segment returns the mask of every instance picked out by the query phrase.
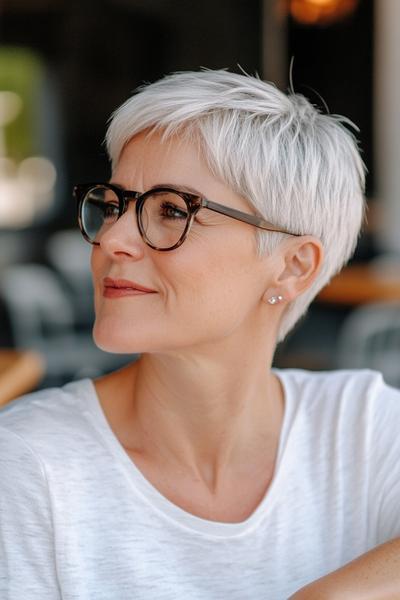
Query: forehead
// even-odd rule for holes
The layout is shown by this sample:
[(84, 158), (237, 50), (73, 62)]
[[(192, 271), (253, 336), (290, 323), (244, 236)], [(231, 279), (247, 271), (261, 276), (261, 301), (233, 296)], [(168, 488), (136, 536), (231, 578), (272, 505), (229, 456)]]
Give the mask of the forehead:
[(141, 179), (154, 185), (155, 180), (170, 178), (175, 178), (177, 182), (181, 179), (197, 180), (203, 177), (214, 179), (212, 174), (201, 155), (198, 145), (189, 141), (183, 137), (174, 136), (164, 140), (159, 132), (148, 132), (144, 131), (134, 136), (124, 147), (113, 174), (115, 176), (122, 176), (127, 180), (134, 180)]
[(112, 180), (127, 189), (143, 192), (155, 186), (162, 185), (168, 185), (181, 189), (190, 189), (197, 190), (203, 197), (244, 210), (249, 210), (249, 203), (243, 198), (234, 192), (222, 181), (213, 174), (202, 154), (201, 148), (199, 143), (177, 135), (163, 141), (161, 133), (155, 132), (141, 132), (135, 136), (127, 143), (122, 152), (113, 174)]

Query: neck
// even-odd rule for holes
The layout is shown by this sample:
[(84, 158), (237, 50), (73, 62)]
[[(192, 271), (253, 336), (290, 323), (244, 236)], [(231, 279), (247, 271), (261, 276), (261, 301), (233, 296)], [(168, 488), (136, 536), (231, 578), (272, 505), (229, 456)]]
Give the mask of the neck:
[(126, 371), (125, 388), (130, 390), (126, 397), (131, 409), (132, 419), (125, 419), (125, 444), (127, 449), (158, 461), (163, 460), (184, 469), (212, 485), (219, 477), (228, 472), (245, 470), (249, 464), (258, 464), (275, 453), (283, 414), (283, 394), (279, 382), (269, 369), (272, 359), (272, 351), (258, 352), (254, 346), (246, 353), (240, 345), (230, 352), (219, 352), (214, 344), (213, 352), (193, 353), (146, 354)]

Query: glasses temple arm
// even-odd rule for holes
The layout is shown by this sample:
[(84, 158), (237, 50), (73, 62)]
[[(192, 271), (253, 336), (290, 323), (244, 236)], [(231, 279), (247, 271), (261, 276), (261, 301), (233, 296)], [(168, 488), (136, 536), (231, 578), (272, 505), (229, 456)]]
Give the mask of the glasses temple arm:
[(244, 222), (265, 230), (287, 234), (295, 236), (299, 236), (302, 234), (297, 234), (290, 232), (287, 230), (274, 225), (268, 221), (256, 215), (250, 215), (236, 209), (224, 206), (206, 199), (202, 199), (202, 206), (219, 213)]

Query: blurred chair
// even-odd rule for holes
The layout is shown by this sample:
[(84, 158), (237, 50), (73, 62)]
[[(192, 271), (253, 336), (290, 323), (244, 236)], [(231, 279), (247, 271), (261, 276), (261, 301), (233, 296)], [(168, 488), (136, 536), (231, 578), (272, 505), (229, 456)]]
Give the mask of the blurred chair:
[(45, 367), (43, 359), (38, 353), (29, 351), (18, 351), (6, 349), (0, 349), (0, 406), (4, 405), (15, 398), (23, 394), (33, 391), (41, 380), (45, 372)]
[(372, 259), (369, 263), (371, 268), (378, 272), (382, 269), (393, 273), (400, 274), (400, 253), (396, 252), (386, 252), (378, 255)]
[(36, 264), (26, 264), (8, 267), (2, 272), (0, 292), (4, 300), (9, 315), (14, 343), (18, 349), (33, 349), (43, 355), (46, 365), (46, 376), (48, 383), (57, 385), (71, 378), (95, 377), (124, 365), (136, 357), (105, 353), (94, 345), (90, 331), (78, 333), (75, 328), (73, 307), (68, 296), (56, 274), (50, 268)]
[(382, 372), (386, 382), (400, 389), (400, 303), (381, 303), (368, 305), (355, 309), (345, 321), (339, 333), (337, 349), (337, 367), (342, 368), (370, 368)]

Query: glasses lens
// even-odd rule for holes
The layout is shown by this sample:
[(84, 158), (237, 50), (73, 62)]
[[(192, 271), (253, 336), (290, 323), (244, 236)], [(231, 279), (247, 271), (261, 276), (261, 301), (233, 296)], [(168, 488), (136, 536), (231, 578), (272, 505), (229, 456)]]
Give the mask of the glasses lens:
[(81, 216), (82, 228), (91, 242), (98, 242), (105, 231), (117, 221), (119, 214), (119, 201), (117, 196), (114, 191), (105, 187), (99, 186), (93, 188), (87, 192), (82, 202), (81, 211)]
[(150, 244), (156, 248), (165, 249), (170, 248), (178, 243), (184, 233), (188, 219), (188, 207), (184, 199), (175, 193), (166, 191), (160, 191), (147, 196), (142, 206), (140, 215), (141, 227), (145, 237)]

